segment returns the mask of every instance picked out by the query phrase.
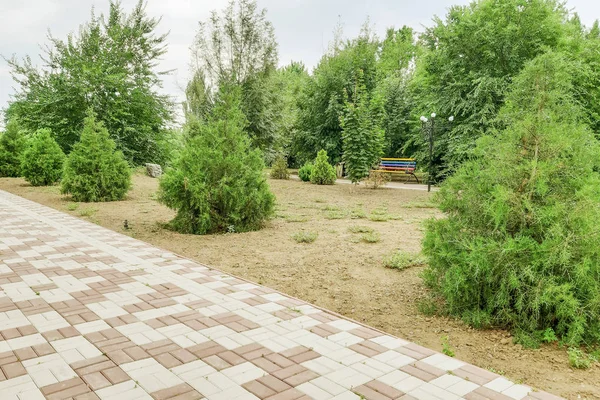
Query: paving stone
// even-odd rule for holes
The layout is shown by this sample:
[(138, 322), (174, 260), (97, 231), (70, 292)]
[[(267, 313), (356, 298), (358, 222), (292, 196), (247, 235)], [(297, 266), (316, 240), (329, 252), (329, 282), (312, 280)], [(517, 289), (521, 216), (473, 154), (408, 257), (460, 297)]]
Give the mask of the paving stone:
[(515, 383), (485, 370), (362, 325), (275, 291), (228, 275), (133, 239), (4, 192), (0, 190), (0, 246), (8, 246), (9, 251), (0, 251), (0, 348), (0, 393), (2, 398), (101, 400), (156, 399), (201, 399), (220, 400), (241, 399), (298, 400), (316, 399), (357, 400), (362, 397), (373, 400), (451, 399), (522, 399), (551, 400), (559, 398)]

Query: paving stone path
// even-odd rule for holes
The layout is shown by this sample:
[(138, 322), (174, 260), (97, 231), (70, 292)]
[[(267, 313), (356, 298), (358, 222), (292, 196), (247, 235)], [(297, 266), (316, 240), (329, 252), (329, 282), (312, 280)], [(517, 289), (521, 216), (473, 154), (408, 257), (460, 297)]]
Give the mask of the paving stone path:
[(290, 400), (297, 399), (444, 399), (558, 399), (484, 370), (357, 323), (265, 287), (239, 279), (142, 242), (13, 195), (0, 190), (0, 400), (68, 399), (203, 399), (216, 400), (247, 399)]

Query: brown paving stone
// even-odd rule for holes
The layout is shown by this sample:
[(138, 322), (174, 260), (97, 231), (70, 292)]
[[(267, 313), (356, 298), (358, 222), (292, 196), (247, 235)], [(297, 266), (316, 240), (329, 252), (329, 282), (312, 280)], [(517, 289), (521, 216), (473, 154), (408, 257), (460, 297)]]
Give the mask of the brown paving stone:
[(74, 363), (70, 365), (73, 370), (79, 375), (85, 375), (111, 368), (115, 366), (115, 363), (106, 356), (93, 357), (95, 358), (79, 361)]
[(266, 398), (266, 400), (298, 400), (305, 396), (304, 393), (303, 393), (298, 390), (294, 388), (292, 388), (276, 394), (272, 396)]
[(132, 362), (135, 360), (132, 358), (122, 350), (114, 350), (116, 351), (107, 352), (106, 355), (108, 357), (116, 364), (119, 365), (127, 363)]
[(281, 370), (282, 368), (278, 365), (267, 359), (263, 357), (259, 357), (252, 360), (251, 361), (253, 364), (267, 372), (270, 373)]
[(256, 396), (260, 399), (264, 399), (268, 397), (276, 394), (276, 392), (267, 386), (255, 380), (246, 383), (241, 386)]
[(381, 394), (382, 394), (391, 399), (397, 399), (403, 396), (404, 393), (382, 382), (376, 380), (372, 380), (364, 385), (368, 387), (373, 390)]
[(111, 367), (113, 368), (103, 369), (102, 374), (114, 385), (128, 380), (131, 378), (119, 367)]
[(381, 393), (380, 393), (373, 389), (365, 385), (361, 385), (353, 389), (353, 393), (354, 392), (362, 396), (366, 399), (373, 400), (390, 400), (391, 398)]
[(57, 330), (53, 330), (49, 331), (42, 333), (42, 336), (49, 342), (51, 342), (57, 340), (64, 339), (64, 336)]
[(184, 399), (193, 400), (203, 398), (197, 391), (187, 384), (181, 384), (179, 385), (151, 393), (152, 397), (157, 400), (161, 400)]
[(499, 376), (489, 371), (467, 364), (459, 368), (452, 371), (454, 375), (470, 381), (474, 383), (482, 386), (490, 382)]
[(97, 390), (102, 388), (107, 387), (112, 385), (110, 381), (100, 372), (95, 372), (88, 374), (80, 376), (93, 391)]
[(52, 346), (48, 343), (32, 346), (32, 348), (36, 353), (39, 357), (46, 355), (52, 354), (56, 352)]
[(100, 399), (95, 393), (91, 392), (90, 392), (88, 393), (87, 393), (80, 395), (74, 397), (73, 400), (100, 400)]
[(23, 361), (34, 358), (39, 357), (31, 347), (26, 347), (24, 348), (18, 349), (14, 351), (15, 354), (18, 360)]
[(203, 343), (187, 348), (187, 350), (191, 352), (196, 356), (201, 359), (217, 354), (227, 351), (224, 347), (213, 341), (209, 341), (204, 343)]
[(12, 379), (12, 378), (24, 375), (27, 373), (21, 362), (18, 362), (18, 361), (13, 363), (2, 365), (1, 368), (4, 375), (7, 379)]
[(90, 388), (86, 384), (81, 378), (72, 378), (72, 379), (56, 383), (56, 384), (49, 385), (41, 388), (41, 390), (45, 397), (49, 400), (60, 400), (67, 399), (90, 392)]
[(437, 375), (416, 367), (414, 363), (409, 365), (403, 366), (400, 370), (408, 374), (418, 378), (426, 382), (430, 382), (431, 381), (442, 375)]
[(267, 375), (256, 380), (260, 383), (268, 387), (277, 393), (282, 392), (291, 388), (291, 386), (283, 381), (271, 375)]
[(0, 366), (10, 364), (19, 361), (19, 360), (16, 355), (13, 351), (9, 351), (1, 353), (0, 354)]
[(368, 357), (373, 357), (382, 353), (388, 351), (388, 349), (373, 342), (366, 340), (365, 341), (351, 345), (349, 348), (355, 351)]
[(512, 398), (492, 390), (484, 387), (480, 387), (469, 393), (464, 396), (465, 399), (470, 400), (475, 400), (479, 398), (476, 396), (483, 396), (483, 398), (490, 400), (511, 400)]
[(311, 380), (319, 377), (319, 375), (314, 372), (309, 370), (305, 370), (305, 371), (299, 373), (291, 376), (283, 380), (285, 382), (294, 387)]
[(7, 340), (20, 337), (22, 336), (20, 332), (15, 328), (10, 328), (12, 329), (7, 329), (0, 331), (0, 337), (1, 335), (4, 340)]
[(228, 368), (232, 366), (233, 365), (229, 363), (218, 356), (216, 355), (211, 355), (211, 356), (203, 358), (202, 361), (203, 361), (214, 368), (219, 371)]
[(32, 325), (28, 325), (24, 326), (17, 328), (21, 335), (22, 336), (27, 336), (29, 335), (38, 333), (38, 330)]
[[(166, 368), (169, 369), (183, 364), (182, 362), (170, 354), (168, 353), (163, 353), (153, 358)], [(205, 358), (205, 362), (207, 362)]]
[(243, 363), (247, 361), (246, 360), (237, 354), (232, 351), (224, 351), (226, 352), (218, 353), (219, 357), (226, 361), (230, 364), (235, 366)]
[(161, 354), (170, 352), (175, 351), (182, 348), (168, 339), (159, 341), (150, 343), (142, 346), (145, 351), (152, 356), (155, 357)]
[(125, 353), (135, 361), (145, 359), (150, 357), (150, 353), (149, 355), (142, 347), (138, 346), (133, 346), (123, 350)]

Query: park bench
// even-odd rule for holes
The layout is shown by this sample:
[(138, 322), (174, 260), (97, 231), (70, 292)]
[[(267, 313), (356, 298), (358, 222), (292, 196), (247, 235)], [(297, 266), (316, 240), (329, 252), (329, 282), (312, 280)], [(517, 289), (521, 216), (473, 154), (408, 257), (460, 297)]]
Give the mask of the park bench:
[(412, 175), (416, 179), (417, 183), (420, 183), (418, 178), (415, 174), (416, 166), (417, 164), (415, 159), (411, 158), (382, 158), (380, 162), (375, 171), (388, 173), (393, 174), (405, 174)]

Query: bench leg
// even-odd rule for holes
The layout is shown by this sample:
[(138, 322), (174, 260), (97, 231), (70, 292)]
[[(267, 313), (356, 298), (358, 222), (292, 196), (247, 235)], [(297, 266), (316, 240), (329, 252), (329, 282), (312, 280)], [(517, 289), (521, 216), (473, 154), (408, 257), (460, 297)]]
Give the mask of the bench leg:
[(410, 174), (416, 179), (418, 185), (419, 184), (420, 184), (418, 177), (413, 173)]

